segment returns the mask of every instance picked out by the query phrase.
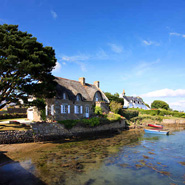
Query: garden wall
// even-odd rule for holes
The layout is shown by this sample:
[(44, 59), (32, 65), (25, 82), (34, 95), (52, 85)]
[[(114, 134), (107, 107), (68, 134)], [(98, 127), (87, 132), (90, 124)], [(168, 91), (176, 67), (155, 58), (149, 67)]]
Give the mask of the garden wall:
[(163, 119), (162, 124), (173, 125), (185, 125), (185, 119)]
[(25, 131), (6, 131), (0, 132), (0, 144), (21, 143), (44, 141), (49, 140), (64, 139), (68, 137), (79, 136), (87, 136), (96, 134), (101, 134), (101, 132), (112, 132), (120, 130), (124, 130), (126, 127), (125, 120), (121, 120), (119, 123), (119, 121), (117, 122), (101, 125), (94, 127), (89, 127), (75, 126), (71, 129), (65, 129), (63, 125), (56, 123), (35, 123), (31, 124), (31, 130)]

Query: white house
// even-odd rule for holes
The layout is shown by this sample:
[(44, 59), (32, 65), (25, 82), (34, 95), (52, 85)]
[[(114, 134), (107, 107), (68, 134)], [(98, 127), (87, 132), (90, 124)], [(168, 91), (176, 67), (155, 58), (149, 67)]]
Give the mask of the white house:
[(148, 110), (151, 109), (145, 105), (142, 99), (143, 98), (130, 96), (125, 96), (125, 92), (124, 89), (122, 94), (120, 94), (120, 98), (123, 98), (124, 99), (124, 103), (123, 108), (138, 108)]

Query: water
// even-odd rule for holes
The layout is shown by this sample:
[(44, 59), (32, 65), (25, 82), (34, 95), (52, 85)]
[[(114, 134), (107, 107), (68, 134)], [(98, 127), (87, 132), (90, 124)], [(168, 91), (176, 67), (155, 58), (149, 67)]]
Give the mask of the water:
[[(0, 166), (0, 177), (8, 173), (13, 174), (9, 179), (10, 181), (15, 182), (16, 177), (22, 178), (28, 184), (48, 184), (91, 185), (121, 185), (125, 184), (134, 185), (146, 184), (148, 185), (185, 184), (185, 130), (175, 132), (169, 136), (165, 135), (144, 134), (136, 131), (122, 132), (121, 134), (108, 138), (101, 138), (94, 140), (89, 140), (67, 143), (57, 143), (56, 145), (41, 151), (35, 151), (36, 158), (31, 158), (27, 153), (26, 157), (31, 159), (20, 162), (13, 162)], [(4, 184), (8, 183), (4, 178)], [(1, 185), (2, 178), (0, 178), (0, 183)]]

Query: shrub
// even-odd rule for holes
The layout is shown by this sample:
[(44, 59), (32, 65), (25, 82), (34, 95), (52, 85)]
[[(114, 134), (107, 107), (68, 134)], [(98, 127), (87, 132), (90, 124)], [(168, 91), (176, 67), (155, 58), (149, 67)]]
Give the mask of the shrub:
[(72, 120), (66, 120), (58, 121), (58, 123), (62, 124), (66, 127), (64, 128), (70, 129), (74, 126), (78, 124), (80, 124), (82, 126), (88, 126), (93, 127), (97, 126), (101, 124), (107, 124), (112, 122), (121, 120), (121, 116), (118, 114), (111, 113), (109, 114), (105, 117), (95, 117), (88, 119)]
[(158, 108), (156, 109), (160, 108), (168, 110), (169, 109), (169, 105), (165, 102), (160, 100), (156, 100), (152, 102), (154, 103), (151, 104), (151, 108)]
[(44, 121), (46, 121), (46, 114), (45, 109), (44, 109), (40, 111), (41, 119)]
[(110, 110), (113, 112), (117, 114), (120, 110), (121, 108), (122, 110), (122, 106), (121, 103), (118, 103), (114, 101), (111, 101), (110, 105), (108, 106), (110, 106)]
[(110, 102), (114, 101), (118, 103), (121, 103), (123, 106), (124, 102), (123, 98), (119, 98), (119, 94), (117, 93), (116, 92), (113, 96), (111, 93), (107, 92), (104, 93), (106, 96), (110, 101)]
[(100, 118), (94, 117), (95, 118), (87, 119), (82, 119), (81, 122), (82, 124), (91, 126), (92, 127), (96, 126), (100, 124)]
[(109, 113), (107, 116), (107, 119), (112, 122), (115, 121), (120, 121), (121, 120), (121, 116), (118, 114)]
[(98, 106), (96, 106), (95, 109), (94, 113), (98, 115), (102, 115), (102, 108)]
[(119, 114), (129, 120), (132, 118), (137, 117), (139, 115), (139, 111), (137, 110), (122, 109), (121, 109), (119, 112)]
[(80, 121), (78, 120), (61, 120), (63, 121), (58, 121), (58, 123), (62, 124), (66, 127), (64, 128), (70, 129), (74, 126)]

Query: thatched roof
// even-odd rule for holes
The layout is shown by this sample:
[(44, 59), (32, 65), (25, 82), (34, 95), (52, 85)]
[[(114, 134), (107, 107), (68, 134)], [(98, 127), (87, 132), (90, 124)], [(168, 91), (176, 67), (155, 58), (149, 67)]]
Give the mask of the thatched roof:
[(105, 95), (101, 90), (101, 89), (94, 85), (86, 83), (83, 86), (79, 81), (71, 80), (59, 77), (56, 77), (57, 87), (57, 98), (62, 98), (63, 93), (66, 93), (70, 100), (76, 100), (77, 93), (78, 95), (79, 93), (82, 97), (82, 100), (85, 101), (93, 101), (96, 92), (100, 92), (101, 95), (103, 100), (108, 103), (109, 103), (109, 101), (107, 97)]

